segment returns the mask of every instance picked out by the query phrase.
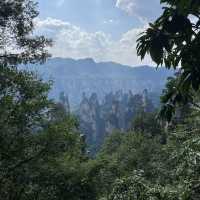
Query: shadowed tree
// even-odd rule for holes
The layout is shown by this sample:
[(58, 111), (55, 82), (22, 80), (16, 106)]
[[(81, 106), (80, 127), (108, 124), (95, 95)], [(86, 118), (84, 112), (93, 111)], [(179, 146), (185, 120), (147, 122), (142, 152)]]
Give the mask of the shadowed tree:
[(40, 62), (44, 62), (49, 55), (46, 49), (47, 46), (51, 44), (51, 41), (42, 36), (35, 36), (34, 32), (34, 19), (38, 16), (37, 5), (36, 1), (26, 0), (1, 0), (0, 3), (0, 199), (9, 200), (31, 200), (82, 199), (95, 199), (92, 188), (90, 183), (81, 181), (86, 179), (81, 163), (86, 160), (85, 149), (85, 144), (77, 129), (77, 121), (72, 117), (66, 116), (66, 112), (63, 107), (55, 104), (48, 99), (48, 94), (50, 87), (50, 83), (45, 83), (34, 74), (30, 72), (23, 71), (18, 69), (16, 65)]
[(168, 68), (179, 69), (179, 74), (176, 79), (176, 84), (173, 89), (168, 94), (165, 99), (165, 105), (162, 110), (162, 113), (169, 121), (175, 112), (175, 108), (180, 104), (186, 104), (189, 102), (193, 103), (193, 94), (199, 91), (200, 83), (200, 53), (199, 49), (200, 43), (200, 15), (199, 11), (200, 7), (200, 2), (197, 0), (161, 0), (161, 4), (163, 4), (163, 12), (161, 16), (153, 23), (149, 23), (149, 28), (143, 33), (137, 41), (137, 52), (139, 56), (143, 59), (146, 54), (150, 54), (151, 58), (158, 66), (163, 64)]

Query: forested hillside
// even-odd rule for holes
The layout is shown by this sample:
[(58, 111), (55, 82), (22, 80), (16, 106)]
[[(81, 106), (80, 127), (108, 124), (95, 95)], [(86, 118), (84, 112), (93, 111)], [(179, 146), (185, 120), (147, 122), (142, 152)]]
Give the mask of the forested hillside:
[[(59, 96), (60, 102), (52, 100), (48, 97), (53, 83), (44, 80), (33, 72), (18, 68), (22, 66), (29, 66), (38, 63), (43, 64), (50, 56), (47, 50), (52, 45), (52, 41), (42, 36), (37, 36), (34, 32), (34, 19), (39, 15), (37, 2), (30, 0), (0, 0), (0, 7), (0, 160), (0, 199), (5, 200), (200, 200), (200, 116), (199, 112), (200, 62), (200, 12), (200, 2), (196, 0), (160, 0), (163, 7), (163, 14), (141, 34), (137, 42), (137, 54), (143, 59), (148, 54), (160, 68), (163, 64), (169, 68), (178, 70), (175, 76), (168, 79), (160, 98), (160, 106), (158, 110), (154, 109), (154, 98), (150, 98), (151, 91), (146, 90), (142, 93), (134, 94), (125, 92), (109, 93), (98, 103), (97, 94), (84, 95), (79, 110), (79, 119), (70, 113), (70, 107), (63, 90)], [(86, 143), (88, 139), (83, 133), (79, 120), (84, 120), (85, 124), (96, 117), (102, 120), (105, 127), (110, 132), (95, 156), (91, 156)], [(128, 116), (129, 120), (124, 120), (123, 115)], [(145, 80), (150, 75), (146, 73)], [(156, 86), (158, 79), (154, 78)], [(95, 128), (91, 123), (89, 128)]]

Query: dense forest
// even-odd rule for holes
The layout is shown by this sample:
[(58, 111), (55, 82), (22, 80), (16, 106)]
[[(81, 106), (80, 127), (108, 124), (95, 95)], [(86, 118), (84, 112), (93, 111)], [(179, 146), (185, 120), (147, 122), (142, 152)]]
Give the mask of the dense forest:
[[(48, 95), (53, 83), (44, 81), (32, 72), (17, 69), (19, 65), (42, 63), (49, 57), (47, 47), (52, 45), (52, 40), (33, 34), (34, 26), (34, 19), (38, 16), (37, 3), (31, 0), (18, 0), (14, 1), (0, 0), (0, 7), (0, 199), (5, 200), (196, 200), (200, 199), (200, 122), (199, 118), (200, 54), (199, 48), (200, 44), (200, 0), (161, 0), (163, 7), (163, 13), (155, 22), (149, 24), (149, 28), (139, 36), (137, 49), (138, 55), (143, 59), (146, 54), (150, 54), (151, 58), (159, 67), (164, 65), (168, 68), (174, 68), (178, 70), (174, 77), (169, 78), (160, 100), (160, 110), (148, 112), (143, 105), (137, 111), (132, 120), (131, 124), (126, 128), (112, 131), (106, 139), (101, 148), (93, 158), (89, 155), (85, 137), (80, 130), (79, 121), (72, 115), (64, 104), (49, 100)], [(94, 94), (91, 99), (96, 99)], [(133, 105), (129, 105), (131, 110)]]

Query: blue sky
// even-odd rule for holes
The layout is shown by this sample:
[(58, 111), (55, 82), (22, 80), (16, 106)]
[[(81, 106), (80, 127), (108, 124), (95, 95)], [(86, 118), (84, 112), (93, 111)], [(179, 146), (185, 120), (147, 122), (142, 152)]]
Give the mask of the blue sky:
[(37, 26), (37, 31), (49, 37), (53, 38), (54, 42), (54, 47), (50, 51), (53, 56), (66, 57), (71, 57), (76, 59), (88, 57), (91, 57), (97, 61), (112, 61), (130, 65), (151, 64), (149, 57), (141, 63), (141, 62), (136, 55), (135, 48), (137, 35), (147, 27), (148, 22), (152, 21), (161, 13), (161, 7), (158, 0), (39, 0), (39, 5), (40, 15), (36, 22)]

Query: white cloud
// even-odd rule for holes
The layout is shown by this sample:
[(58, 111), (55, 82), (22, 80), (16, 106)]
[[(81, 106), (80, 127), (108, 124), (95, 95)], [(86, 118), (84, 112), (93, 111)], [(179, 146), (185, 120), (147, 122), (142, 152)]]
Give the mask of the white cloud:
[(119, 24), (119, 21), (118, 20), (110, 19), (109, 20), (105, 20), (104, 19), (103, 24)]
[(116, 4), (116, 8), (117, 7), (123, 10), (129, 14), (130, 15), (132, 15), (134, 12), (135, 8), (137, 5), (135, 1), (136, 0), (117, 0)]
[(159, 14), (161, 11), (161, 9), (160, 0), (115, 0), (116, 2), (116, 7), (124, 11), (129, 15), (137, 17), (141, 22), (152, 20), (159, 16)]
[(44, 19), (46, 20), (40, 20), (38, 17), (35, 22), (35, 23), (38, 29), (44, 28), (47, 29), (62, 29), (66, 28), (64, 29), (68, 28), (67, 29), (71, 27), (71, 24), (67, 22), (65, 22), (61, 20), (48, 17), (49, 18)]
[(50, 50), (53, 56), (60, 57), (68, 57), (78, 59), (87, 57), (91, 57), (97, 61), (112, 61), (128, 65), (151, 64), (149, 57), (142, 63), (136, 54), (136, 41), (138, 34), (144, 30), (144, 28), (134, 28), (126, 33), (123, 34), (119, 40), (114, 40), (110, 35), (100, 31), (98, 32), (88, 32), (82, 29), (67, 22), (62, 21), (56, 19), (48, 18), (44, 20), (36, 20), (36, 27), (39, 32), (47, 35), (53, 38), (54, 42), (54, 46)]

